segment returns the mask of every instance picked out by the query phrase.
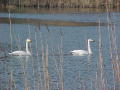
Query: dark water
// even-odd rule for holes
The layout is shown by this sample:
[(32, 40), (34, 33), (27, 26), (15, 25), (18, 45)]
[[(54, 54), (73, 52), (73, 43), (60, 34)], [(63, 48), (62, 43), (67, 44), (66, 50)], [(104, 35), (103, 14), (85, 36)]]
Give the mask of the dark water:
[[(21, 57), (17, 56), (9, 56), (8, 54), (11, 50), (10, 28), (10, 24), (6, 23), (4, 19), (5, 18), (9, 19), (9, 13), (5, 12), (1, 12), (0, 15), (0, 37), (1, 49), (2, 47), (1, 53), (5, 52), (8, 57), (2, 58), (1, 57), (0, 66), (0, 90), (5, 90), (9, 88), (13, 88), (10, 90), (25, 90), (26, 87), (31, 89), (29, 90), (45, 90), (44, 86), (45, 82), (44, 77), (44, 69), (42, 57), (42, 51), (43, 47), (45, 52), (46, 50), (48, 45), (48, 64), (49, 80), (50, 90), (54, 90), (56, 89), (61, 90), (61, 86), (59, 76), (58, 74), (62, 71), (63, 74), (62, 74), (64, 82), (64, 89), (67, 90), (103, 90), (95, 87), (99, 87), (96, 85), (97, 79), (98, 68), (99, 54), (99, 40), (98, 25), (94, 24), (89, 26), (90, 25), (84, 25), (70, 26), (69, 23), (74, 22), (98, 23), (99, 19), (102, 23), (107, 23), (107, 14), (106, 12), (92, 13), (79, 13), (81, 12), (73, 13), (18, 13), (11, 13), (11, 17), (17, 21), (13, 21), (11, 22), (15, 22), (11, 24), (12, 30), (12, 51), (19, 50), (25, 50), (25, 42), (26, 38), (30, 38), (32, 39), (32, 43), (30, 44), (30, 48), (32, 52), (32, 56)], [(115, 90), (118, 90), (119, 86), (117, 85), (119, 85), (116, 79), (113, 74), (110, 56), (109, 51), (110, 44), (109, 39), (108, 26), (104, 25), (99, 28), (101, 29), (100, 30), (102, 35), (102, 41), (104, 65), (104, 70), (105, 74), (104, 77), (107, 83), (106, 88), (109, 90), (113, 90), (114, 86), (115, 86)], [(80, 49), (87, 50), (87, 41), (88, 37), (96, 41), (95, 42), (90, 44), (93, 52), (92, 56), (73, 56), (68, 52), (76, 49)], [(120, 44), (119, 40), (120, 28), (120, 13), (118, 12), (111, 12), (110, 15), (111, 15), (111, 19), (110, 20), (115, 24), (116, 34), (118, 42), (117, 41), (118, 50), (119, 48), (119, 44)], [(58, 24), (56, 25), (47, 23), (47, 26), (44, 22), (44, 24), (37, 23), (33, 24), (29, 24), (29, 18), (30, 19), (47, 20), (52, 22), (55, 21), (63, 21), (60, 23), (66, 22), (64, 21), (70, 22), (63, 26)], [(19, 23), (18, 18), (21, 19), (25, 19), (28, 23)], [(12, 80), (12, 84), (11, 86), (11, 82)]]

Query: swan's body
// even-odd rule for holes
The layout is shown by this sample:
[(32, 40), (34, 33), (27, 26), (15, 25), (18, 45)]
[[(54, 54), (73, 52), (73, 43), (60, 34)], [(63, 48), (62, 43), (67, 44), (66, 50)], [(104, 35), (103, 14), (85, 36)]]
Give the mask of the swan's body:
[(89, 51), (82, 50), (72, 50), (74, 51), (69, 51), (75, 56), (82, 56), (90, 54), (87, 52)]
[(8, 54), (12, 55), (17, 56), (27, 56), (32, 54), (30, 52), (22, 51), (13, 51), (14, 52)]
[(28, 48), (28, 43), (32, 41), (29, 39), (27, 39), (26, 42), (26, 51), (14, 51), (10, 53), (9, 54), (9, 55), (20, 56), (27, 56), (31, 55), (31, 54)]
[(91, 39), (88, 39), (88, 51), (84, 50), (76, 50), (70, 51), (72, 54), (76, 56), (76, 55), (81, 56), (92, 54), (92, 51), (90, 46), (90, 42), (91, 42), (95, 41)]

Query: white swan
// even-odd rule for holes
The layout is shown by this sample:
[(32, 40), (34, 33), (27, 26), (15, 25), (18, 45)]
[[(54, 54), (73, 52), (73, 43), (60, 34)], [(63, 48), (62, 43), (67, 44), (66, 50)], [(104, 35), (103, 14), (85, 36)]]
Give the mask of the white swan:
[(92, 51), (90, 46), (90, 42), (94, 42), (94, 40), (90, 39), (88, 39), (88, 51), (84, 50), (76, 50), (70, 51), (74, 56), (78, 56), (76, 55), (81, 56), (82, 56), (90, 54), (92, 54)]
[(28, 43), (32, 41), (30, 39), (26, 39), (26, 51), (14, 51), (10, 53), (9, 54), (9, 55), (20, 56), (27, 56), (31, 55), (31, 54), (28, 48)]

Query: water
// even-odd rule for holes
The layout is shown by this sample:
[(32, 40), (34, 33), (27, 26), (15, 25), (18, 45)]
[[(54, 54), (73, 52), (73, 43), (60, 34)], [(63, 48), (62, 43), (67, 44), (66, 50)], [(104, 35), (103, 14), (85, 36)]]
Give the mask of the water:
[[(107, 23), (107, 14), (106, 12), (96, 13), (53, 13), (55, 14), (47, 13), (36, 13), (38, 14), (32, 13), (33, 14), (25, 13), (11, 13), (11, 17), (17, 19), (16, 20), (11, 26), (12, 26), (12, 50), (25, 50), (25, 42), (26, 38), (30, 38), (32, 39), (32, 43), (30, 44), (30, 48), (32, 52), (32, 56), (24, 57), (13, 56), (9, 56), (8, 54), (11, 50), (10, 35), (9, 24), (5, 22), (6, 21), (2, 18), (8, 18), (9, 14), (6, 12), (1, 12), (0, 15), (0, 40), (1, 48), (4, 48), (1, 51), (3, 54), (5, 50), (5, 54), (9, 57), (1, 58), (0, 65), (0, 90), (4, 90), (5, 89), (10, 88), (10, 84), (12, 80), (12, 85), (11, 90), (25, 90), (25, 88), (30, 88), (30, 90), (44, 90), (44, 82), (45, 84), (44, 75), (44, 68), (43, 64), (44, 62), (42, 59), (42, 51), (46, 52), (47, 47), (48, 45), (48, 66), (49, 78), (50, 90), (53, 90), (59, 88), (58, 90), (61, 90), (61, 86), (59, 76), (62, 70), (62, 74), (64, 82), (64, 89), (67, 90), (96, 90), (98, 89), (96, 84), (97, 80), (97, 74), (99, 71), (98, 65), (99, 57), (99, 33), (98, 29), (99, 27), (95, 25), (89, 26), (90, 25), (84, 26), (73, 26), (65, 25), (67, 26), (62, 26), (58, 24), (57, 25), (51, 24), (53, 25), (37, 24), (29, 24), (29, 20), (26, 24), (19, 23), (18, 19), (22, 19), (22, 18), (26, 20), (33, 19), (47, 20), (52, 22), (53, 21), (57, 21), (80, 22), (84, 22), (89, 23), (93, 22), (97, 23), (99, 20), (103, 23)], [(114, 78), (112, 68), (110, 56), (109, 49), (110, 46), (108, 29), (106, 25), (100, 27), (100, 29), (102, 36), (102, 45), (104, 64), (104, 71), (105, 73), (104, 77), (107, 82), (107, 86), (108, 90), (113, 90), (115, 84), (115, 90), (118, 90), (118, 83), (116, 79)], [(96, 41), (95, 42), (90, 44), (93, 52), (92, 56), (73, 56), (68, 52), (76, 49), (80, 49), (87, 50), (87, 41), (88, 37)], [(120, 20), (118, 16), (120, 16), (120, 12), (111, 12), (112, 19), (111, 17), (111, 19), (114, 24), (115, 22), (115, 26), (117, 34), (116, 33), (117, 39), (119, 41), (120, 27)], [(119, 46), (120, 42), (118, 41), (117, 45), (119, 50)], [(4, 54), (0, 55), (4, 57)]]

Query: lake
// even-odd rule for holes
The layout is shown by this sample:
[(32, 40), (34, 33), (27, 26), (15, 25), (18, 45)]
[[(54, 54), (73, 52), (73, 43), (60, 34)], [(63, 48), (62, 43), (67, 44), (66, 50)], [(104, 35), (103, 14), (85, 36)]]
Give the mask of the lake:
[[(72, 10), (66, 10), (68, 11), (62, 10), (65, 12), (50, 10), (41, 10), (41, 12), (29, 12), (30, 10), (27, 12), (15, 11), (11, 11), (10, 14), (4, 10), (0, 12), (0, 53), (1, 51), (0, 58), (0, 90), (64, 90), (118, 90), (120, 89), (119, 70), (120, 72), (119, 65), (119, 56), (120, 40), (119, 42), (120, 34), (120, 12), (112, 11), (109, 14), (109, 18), (107, 12), (88, 11), (84, 12)], [(25, 50), (25, 40), (29, 37), (32, 41), (29, 46), (32, 56), (10, 56), (8, 53), (12, 51), (19, 50)], [(91, 47), (93, 54), (84, 56), (73, 56), (69, 51), (76, 50), (87, 50), (87, 39), (91, 38), (96, 42), (91, 43)]]

